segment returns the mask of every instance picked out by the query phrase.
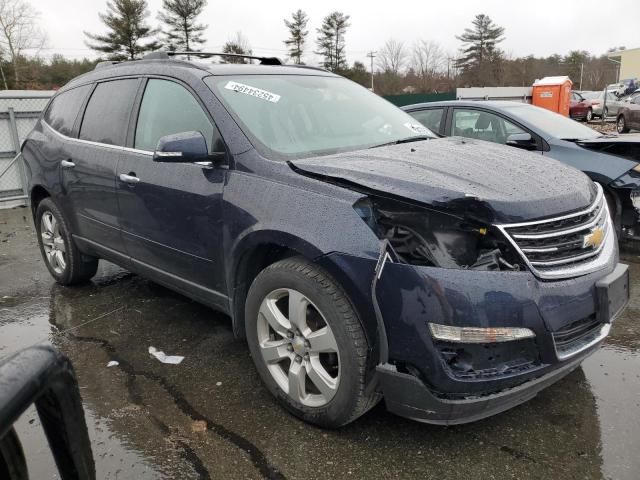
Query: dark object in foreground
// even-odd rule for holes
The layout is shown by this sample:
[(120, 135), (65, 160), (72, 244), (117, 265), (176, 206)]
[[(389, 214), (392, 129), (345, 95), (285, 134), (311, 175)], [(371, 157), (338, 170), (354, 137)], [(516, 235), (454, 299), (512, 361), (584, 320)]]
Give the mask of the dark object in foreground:
[(78, 479), (95, 479), (95, 468), (85, 419), (78, 387), (73, 368), (69, 359), (52, 347), (39, 346), (30, 348), (19, 352), (0, 363), (0, 479), (21, 480), (28, 478), (25, 457), (13, 425), (29, 406), (34, 402), (55, 460), (61, 479), (65, 480)]

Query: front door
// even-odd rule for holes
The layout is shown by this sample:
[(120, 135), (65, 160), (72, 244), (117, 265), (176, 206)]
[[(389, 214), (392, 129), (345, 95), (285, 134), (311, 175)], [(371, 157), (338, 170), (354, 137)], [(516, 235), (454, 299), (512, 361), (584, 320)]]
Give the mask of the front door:
[(123, 236), (126, 248), (134, 263), (149, 273), (164, 276), (177, 286), (194, 284), (206, 294), (223, 299), (225, 291), (223, 263), (221, 257), (221, 199), (226, 170), (190, 163), (162, 163), (153, 161), (153, 152), (160, 138), (166, 135), (190, 131), (200, 131), (205, 137), (210, 152), (224, 150), (224, 144), (214, 124), (193, 94), (182, 84), (169, 80), (152, 78), (147, 81), (141, 102), (131, 149), (126, 152), (118, 165), (118, 199), (120, 207)]
[(134, 98), (139, 85), (139, 79), (123, 79), (98, 83), (90, 97), (83, 116), (77, 140), (68, 142), (68, 158), (62, 165), (62, 182), (76, 221), (75, 233), (83, 238), (124, 254), (124, 249), (121, 237), (115, 179), (116, 168), (124, 146), (128, 123)]

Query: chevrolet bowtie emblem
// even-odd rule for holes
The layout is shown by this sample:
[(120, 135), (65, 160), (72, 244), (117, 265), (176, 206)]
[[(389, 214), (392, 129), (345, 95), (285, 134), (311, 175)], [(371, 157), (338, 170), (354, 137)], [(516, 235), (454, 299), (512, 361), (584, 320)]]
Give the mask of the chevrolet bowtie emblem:
[(603, 241), (604, 237), (604, 231), (601, 227), (597, 227), (588, 234), (583, 237), (583, 248), (593, 247), (595, 249), (599, 248)]

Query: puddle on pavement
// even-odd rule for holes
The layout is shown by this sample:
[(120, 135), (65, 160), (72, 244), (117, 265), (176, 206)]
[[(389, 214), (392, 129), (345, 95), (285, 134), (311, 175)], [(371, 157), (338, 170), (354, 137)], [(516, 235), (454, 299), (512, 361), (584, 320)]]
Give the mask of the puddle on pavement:
[[(0, 305), (0, 357), (38, 341), (51, 342), (73, 360), (81, 388), (99, 478), (345, 478), (423, 478), (436, 471), (441, 479), (480, 478), (598, 478), (635, 479), (640, 466), (640, 327), (636, 321), (640, 307), (640, 264), (631, 266), (634, 300), (624, 315), (616, 321), (606, 345), (577, 370), (524, 405), (500, 415), (469, 425), (446, 428), (420, 424), (389, 415), (381, 404), (362, 419), (339, 431), (325, 431), (300, 422), (281, 409), (260, 384), (245, 344), (234, 340), (228, 319), (192, 301), (104, 262), (95, 283), (66, 289), (48, 280), (37, 252), (20, 255), (20, 262), (28, 264), (16, 278), (0, 265), (0, 298), (6, 295), (22, 299), (11, 306)], [(23, 416), (19, 425), (33, 478), (52, 478), (53, 464), (32, 409)], [(149, 346), (186, 358), (181, 365), (163, 365), (146, 352)], [(118, 360), (119, 366), (107, 368), (109, 360)]]

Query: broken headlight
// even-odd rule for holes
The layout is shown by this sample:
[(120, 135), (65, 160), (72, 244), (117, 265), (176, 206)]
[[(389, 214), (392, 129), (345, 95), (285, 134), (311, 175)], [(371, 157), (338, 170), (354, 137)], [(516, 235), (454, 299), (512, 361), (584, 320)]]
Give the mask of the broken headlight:
[(381, 198), (365, 198), (355, 203), (354, 208), (359, 216), (364, 220), (379, 238), (388, 240), (400, 262), (413, 265), (484, 270), (521, 270), (520, 258), (512, 249), (499, 232), (490, 225), (485, 225), (454, 215), (400, 201)]

